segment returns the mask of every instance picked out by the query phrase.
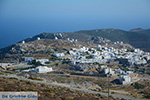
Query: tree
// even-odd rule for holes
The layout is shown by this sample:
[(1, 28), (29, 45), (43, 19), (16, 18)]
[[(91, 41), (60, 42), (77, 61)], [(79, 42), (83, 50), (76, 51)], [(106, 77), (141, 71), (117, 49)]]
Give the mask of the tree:
[(37, 63), (36, 60), (32, 60), (31, 63), (36, 66), (38, 66), (42, 65), (41, 62), (38, 61)]
[(65, 64), (66, 63), (67, 64), (71, 63), (70, 59), (66, 58), (68, 59), (63, 59), (62, 63)]

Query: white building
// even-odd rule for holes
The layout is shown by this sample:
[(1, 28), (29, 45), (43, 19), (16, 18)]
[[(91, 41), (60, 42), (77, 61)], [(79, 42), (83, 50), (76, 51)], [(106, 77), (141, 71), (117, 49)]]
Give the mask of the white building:
[(140, 49), (135, 49), (134, 52), (140, 52)]
[(120, 83), (124, 84), (122, 85), (129, 84), (131, 81), (131, 77), (128, 75), (123, 75), (125, 76), (121, 76), (119, 77)]
[(25, 44), (25, 41), (23, 39), (22, 44)]
[(107, 74), (112, 74), (112, 75), (116, 72), (114, 71), (110, 68), (108, 68), (104, 70), (104, 73)]
[(79, 53), (71, 51), (69, 51), (69, 54), (72, 55), (81, 55)]
[(75, 43), (76, 42), (79, 40), (75, 39)]
[(123, 41), (119, 42), (122, 44), (123, 44)]
[(37, 40), (40, 40), (40, 37), (38, 37)]
[(29, 62), (33, 60), (35, 59), (32, 57), (25, 57), (25, 62)]
[(74, 39), (70, 40), (73, 42), (74, 42)]
[(40, 62), (41, 64), (45, 65), (45, 62), (49, 62), (49, 59), (36, 59), (36, 62)]
[(133, 71), (127, 71), (126, 73), (130, 75), (134, 74), (133, 73)]
[(99, 46), (98, 44), (97, 49), (101, 50), (102, 48), (100, 44)]
[(63, 34), (59, 33), (59, 36), (62, 37), (62, 35)]
[(57, 40), (58, 39), (55, 35), (55, 40)]
[(53, 55), (56, 57), (64, 57), (66, 55), (63, 53), (58, 53)]
[(41, 73), (45, 73), (53, 71), (53, 69), (51, 68), (46, 67), (48, 66), (40, 66), (36, 68), (31, 70), (30, 72)]
[(70, 38), (67, 38), (68, 41), (70, 41)]

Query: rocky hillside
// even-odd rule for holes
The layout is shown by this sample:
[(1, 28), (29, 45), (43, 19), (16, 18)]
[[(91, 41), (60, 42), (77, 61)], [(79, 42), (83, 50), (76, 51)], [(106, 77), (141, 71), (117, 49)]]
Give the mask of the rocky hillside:
[(26, 42), (32, 41), (37, 39), (37, 37), (39, 37), (43, 39), (54, 39), (55, 37), (55, 36), (60, 39), (64, 39), (66, 40), (67, 38), (74, 39), (78, 39), (78, 41), (87, 42), (85, 43), (89, 42), (92, 43), (90, 42), (99, 43), (103, 43), (103, 44), (107, 42), (107, 43), (111, 41), (113, 42), (116, 41), (122, 41), (126, 43), (130, 44), (135, 47), (138, 48), (139, 48), (145, 51), (150, 51), (150, 29), (135, 28), (137, 29), (133, 29), (129, 31), (128, 31), (117, 29), (101, 29), (89, 30), (85, 30), (73, 32), (66, 33), (62, 33), (61, 32), (62, 36), (59, 35), (59, 33), (42, 33), (31, 38), (25, 39)]
[[(127, 31), (116, 29), (104, 29), (86, 30), (78, 31), (74, 32), (64, 33), (42, 33), (30, 38), (24, 39), (25, 43), (26, 44), (22, 44), (22, 41), (19, 42), (15, 44), (9, 46), (5, 48), (0, 49), (0, 53), (3, 54), (10, 53), (8, 54), (27, 53), (33, 53), (50, 51), (59, 51), (59, 52), (67, 50), (73, 47), (78, 47), (85, 46), (96, 47), (97, 45), (98, 44), (105, 45), (105, 43), (108, 43), (109, 46), (112, 46), (117, 48), (121, 48), (123, 47), (128, 48), (132, 48), (132, 46), (142, 49), (146, 51), (150, 51), (150, 38), (149, 29), (145, 29), (137, 28), (139, 29), (135, 29), (128, 31)], [(112, 43), (116, 41), (122, 41), (127, 44), (125, 44), (121, 46), (115, 45)], [(40, 40), (36, 40), (39, 36)], [(54, 40), (57, 36), (58, 40)], [(132, 45), (129, 45), (130, 44)]]
[[(72, 48), (78, 48), (82, 46), (84, 46), (88, 47), (89, 45), (87, 43), (79, 42), (72, 42), (65, 40), (60, 39), (56, 40), (52, 39), (42, 39), (40, 40), (36, 40), (28, 42), (23, 44), (24, 43), (17, 43), (5, 48), (1, 49), (1, 51), (0, 52), (4, 54), (5, 53), (16, 54), (21, 53), (19, 54), (25, 53), (23, 54), (29, 53), (33, 53), (48, 52), (48, 51), (51, 52), (62, 52), (70, 50)], [(96, 45), (91, 45), (94, 46), (96, 47)]]
[(148, 29), (135, 29), (128, 31), (126, 31), (118, 29), (97, 29), (93, 30), (88, 30), (78, 31), (74, 33), (82, 34), (86, 34), (90, 36), (98, 37), (98, 36), (109, 39), (109, 40), (114, 41), (122, 41), (132, 45), (133, 46), (137, 48), (138, 48), (142, 49), (146, 51), (150, 51), (150, 30)]

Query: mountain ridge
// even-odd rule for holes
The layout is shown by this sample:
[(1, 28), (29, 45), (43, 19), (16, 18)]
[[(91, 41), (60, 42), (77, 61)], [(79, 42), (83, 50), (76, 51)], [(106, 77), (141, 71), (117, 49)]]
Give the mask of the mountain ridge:
[[(79, 41), (87, 43), (95, 43), (99, 44), (99, 43), (103, 44), (112, 41), (112, 42), (119, 41), (123, 41), (125, 43), (131, 44), (133, 46), (137, 48), (139, 48), (145, 51), (150, 51), (150, 34), (147, 34), (148, 30), (150, 30), (150, 29), (144, 29), (140, 28), (134, 29), (127, 31), (119, 29), (110, 28), (108, 29), (99, 29), (87, 30), (83, 30), (72, 32), (54, 33), (49, 33), (47, 32), (41, 33), (30, 38), (28, 38), (24, 39), (24, 40), (26, 43), (29, 42), (36, 40), (39, 36), (41, 39), (54, 39), (56, 36), (59, 39), (67, 40), (67, 38), (74, 39), (74, 40), (77, 39)], [(7, 47), (0, 49), (0, 51), (4, 50), (6, 53), (8, 48), (9, 49), (12, 48), (10, 47), (16, 44), (14, 44)], [(23, 40), (22, 41), (17, 42), (20, 43), (23, 41)], [(58, 35), (61, 34), (62, 34), (62, 36)], [(141, 31), (142, 29), (142, 33)]]

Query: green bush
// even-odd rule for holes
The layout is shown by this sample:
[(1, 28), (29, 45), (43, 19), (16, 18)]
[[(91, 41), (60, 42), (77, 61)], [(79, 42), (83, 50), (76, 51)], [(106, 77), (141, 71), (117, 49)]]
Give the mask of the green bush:
[(133, 85), (135, 89), (141, 89), (145, 88), (145, 86), (141, 84), (140, 85), (137, 81), (136, 83), (130, 85)]
[(86, 56), (86, 59), (92, 59), (92, 57), (90, 56)]
[(34, 65), (38, 66), (42, 65), (41, 62), (38, 61), (37, 63), (36, 60), (32, 60), (31, 63)]

